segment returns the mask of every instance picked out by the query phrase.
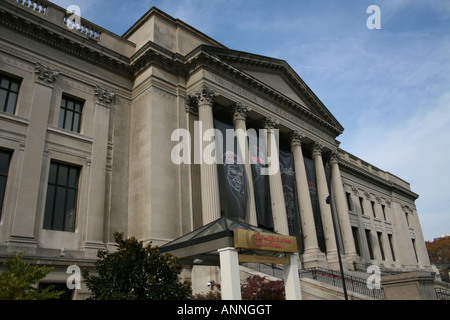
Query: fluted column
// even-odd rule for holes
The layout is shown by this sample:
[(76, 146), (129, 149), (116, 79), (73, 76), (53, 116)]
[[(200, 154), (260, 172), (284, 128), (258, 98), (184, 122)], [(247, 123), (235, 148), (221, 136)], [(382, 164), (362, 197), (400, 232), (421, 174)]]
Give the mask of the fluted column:
[(251, 109), (239, 102), (237, 102), (235, 108), (234, 116), (233, 117), (233, 121), (240, 151), (243, 156), (245, 171), (247, 179), (247, 188), (248, 192), (247, 203), (246, 217), (245, 218), (246, 223), (256, 226), (258, 225), (257, 219), (256, 208), (254, 193), (254, 189), (251, 168), (249, 160), (249, 152), (248, 141), (246, 133), (247, 130), (246, 125), (246, 121), (247, 113)]
[(349, 213), (346, 196), (344, 190), (338, 162), (339, 156), (337, 152), (334, 152), (330, 160), (332, 180), (332, 185), (334, 198), (338, 215), (339, 223), (344, 249), (345, 255), (346, 253), (347, 262), (351, 263), (355, 260), (357, 255), (350, 222)]
[(288, 226), (286, 210), (284, 200), (284, 196), (281, 175), (279, 168), (279, 158), (277, 142), (276, 130), (275, 128), (280, 124), (276, 120), (270, 117), (266, 117), (265, 128), (267, 131), (266, 146), (267, 144), (267, 158), (272, 162), (268, 164), (274, 169), (269, 169), (269, 186), (271, 199), (271, 203), (274, 227), (274, 231), (281, 234), (289, 235), (289, 231)]
[(337, 249), (335, 237), (331, 210), (330, 205), (326, 203), (326, 200), (329, 195), (329, 193), (324, 167), (322, 157), (322, 152), (323, 146), (319, 143), (315, 143), (314, 148), (313, 155), (315, 167), (317, 184), (318, 196), (320, 210), (327, 251), (327, 259), (330, 267), (338, 268), (338, 264)]
[(302, 226), (304, 245), (305, 249), (304, 254), (304, 258), (312, 254), (320, 252), (316, 234), (316, 230), (308, 183), (301, 145), (303, 137), (301, 133), (297, 131), (293, 131), (291, 139), (291, 151), (293, 152), (294, 158), (295, 173), (297, 188), (297, 194), (299, 203), (300, 215)]
[[(213, 106), (215, 94), (214, 90), (204, 85), (190, 97), (191, 103), (197, 104), (201, 131), (202, 148), (201, 149), (202, 159), (200, 167), (201, 185), (202, 210), (203, 226), (220, 218), (221, 217), (220, 210), (219, 188), (217, 166), (216, 161), (206, 162), (203, 156), (203, 152), (208, 145), (210, 145), (214, 138), (213, 134), (205, 135), (205, 132), (211, 133), (214, 129), (213, 114)], [(203, 139), (207, 136), (213, 138), (210, 141)]]

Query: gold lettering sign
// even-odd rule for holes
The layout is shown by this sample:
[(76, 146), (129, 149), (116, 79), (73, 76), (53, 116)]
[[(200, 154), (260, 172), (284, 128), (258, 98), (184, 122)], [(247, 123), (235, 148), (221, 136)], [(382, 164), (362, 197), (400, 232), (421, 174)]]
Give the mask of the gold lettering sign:
[(298, 251), (296, 238), (292, 236), (288, 236), (270, 233), (259, 232), (248, 230), (238, 229), (234, 229), (234, 247), (236, 248), (258, 250), (268, 251), (283, 252), (294, 253)]

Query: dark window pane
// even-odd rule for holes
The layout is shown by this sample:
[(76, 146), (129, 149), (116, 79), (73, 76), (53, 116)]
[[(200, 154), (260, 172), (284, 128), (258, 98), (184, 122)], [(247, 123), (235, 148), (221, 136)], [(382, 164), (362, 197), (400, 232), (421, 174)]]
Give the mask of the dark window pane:
[(63, 128), (68, 130), (72, 130), (72, 124), (73, 116), (73, 112), (66, 110), (65, 119), (64, 127)]
[(55, 206), (54, 209), (53, 224), (52, 229), (61, 231), (64, 230), (64, 217), (65, 207), (66, 193), (66, 189), (62, 187), (57, 187), (56, 192)]
[(10, 157), (11, 157), (10, 153), (2, 151), (0, 151), (0, 175), (7, 175), (8, 173), (10, 161)]
[(19, 83), (14, 81), (12, 82), (11, 83), (10, 90), (13, 92), (17, 93), (19, 90)]
[(68, 186), (72, 188), (76, 188), (77, 187), (78, 179), (78, 170), (75, 168), (70, 168), (69, 173)]
[(4, 107), (6, 104), (7, 95), (7, 91), (2, 89), (0, 89), (0, 111), (5, 111), (4, 108)]
[(67, 193), (66, 207), (65, 216), (65, 231), (74, 231), (75, 214), (76, 204), (76, 190), (72, 189), (69, 189)]
[(8, 101), (5, 108), (5, 112), (12, 114), (16, 113), (15, 112), (15, 108), (17, 99), (17, 93), (14, 93), (10, 92), (8, 99)]
[(10, 82), (9, 79), (5, 78), (2, 78), (0, 83), (0, 87), (5, 89), (9, 90), (9, 86)]
[(55, 184), (56, 184), (57, 172), (57, 168), (59, 167), (55, 164), (51, 163), (50, 168), (49, 174), (49, 178), (48, 183)]
[(47, 191), (46, 205), (45, 209), (44, 220), (44, 229), (52, 229), (52, 222), (53, 214), (52, 216), (54, 206), (55, 192), (55, 187), (51, 185), (49, 185)]
[(64, 165), (59, 165), (58, 172), (57, 184), (60, 186), (62, 186), (66, 185), (68, 176), (68, 167)]

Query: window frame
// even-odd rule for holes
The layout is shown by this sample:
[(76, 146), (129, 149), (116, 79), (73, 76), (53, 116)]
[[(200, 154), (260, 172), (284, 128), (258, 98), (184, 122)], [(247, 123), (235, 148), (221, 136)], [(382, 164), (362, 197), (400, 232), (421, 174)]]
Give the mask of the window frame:
[[(3, 73), (0, 73), (0, 92), (2, 90), (6, 91), (6, 95), (4, 104), (0, 100), (0, 111), (5, 113), (14, 115), (16, 114), (17, 104), (19, 96), (20, 88), (22, 83), (22, 79), (17, 77), (11, 76), (7, 74)], [(8, 110), (11, 94), (15, 94), (16, 95), (12, 112)], [(1, 84), (4, 79), (9, 81), (8, 88), (2, 88)], [(13, 83), (17, 84), (17, 89), (16, 91), (12, 90), (11, 86), (12, 86)]]
[[(69, 131), (77, 133), (81, 133), (82, 119), (85, 100), (78, 98), (72, 96), (64, 93), (61, 98), (58, 119), (58, 128)], [(69, 103), (72, 103), (73, 107), (69, 109)], [(77, 112), (76, 107), (79, 106), (79, 110)], [(66, 123), (69, 119), (70, 125)], [(75, 120), (77, 115), (78, 118), (77, 121)]]
[(9, 150), (1, 149), (0, 148), (0, 153), (7, 155), (8, 155), (8, 162), (5, 167), (6, 167), (6, 172), (1, 172), (0, 170), (0, 187), (2, 183), (3, 185), (3, 179), (4, 181), (4, 185), (0, 190), (0, 222), (3, 214), (3, 209), (7, 188), (8, 178), (11, 165), (11, 163), (13, 152)]
[[(47, 230), (69, 232), (75, 232), (76, 228), (79, 192), (79, 186), (81, 174), (81, 167), (79, 166), (63, 162), (52, 160), (50, 162), (47, 185), (47, 191), (44, 212), (43, 229)], [(61, 170), (66, 168), (66, 177), (61, 177)], [(70, 219), (67, 219), (68, 215), (72, 215)], [(75, 179), (71, 174), (75, 173)], [(64, 211), (60, 212), (61, 208)], [(52, 170), (55, 170), (53, 174)], [(60, 196), (58, 200), (58, 195)]]

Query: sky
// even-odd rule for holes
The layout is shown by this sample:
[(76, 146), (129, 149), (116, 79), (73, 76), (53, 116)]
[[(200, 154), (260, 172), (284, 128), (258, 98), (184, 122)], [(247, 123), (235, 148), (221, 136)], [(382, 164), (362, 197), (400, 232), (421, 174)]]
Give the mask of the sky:
[[(82, 17), (120, 36), (153, 6), (190, 25), (231, 49), (285, 60), (309, 86), (345, 129), (339, 139), (341, 148), (383, 170), (391, 173), (410, 183), (412, 191), (420, 195), (416, 203), (425, 240), (430, 241), (444, 234), (450, 234), (450, 0), (310, 0), (156, 0), (126, 1), (110, 0), (52, 0), (65, 9), (71, 4), (80, 6)], [(374, 11), (366, 12), (370, 5), (378, 6), (380, 20), (375, 20)], [(368, 22), (379, 22), (379, 29), (368, 28)]]

